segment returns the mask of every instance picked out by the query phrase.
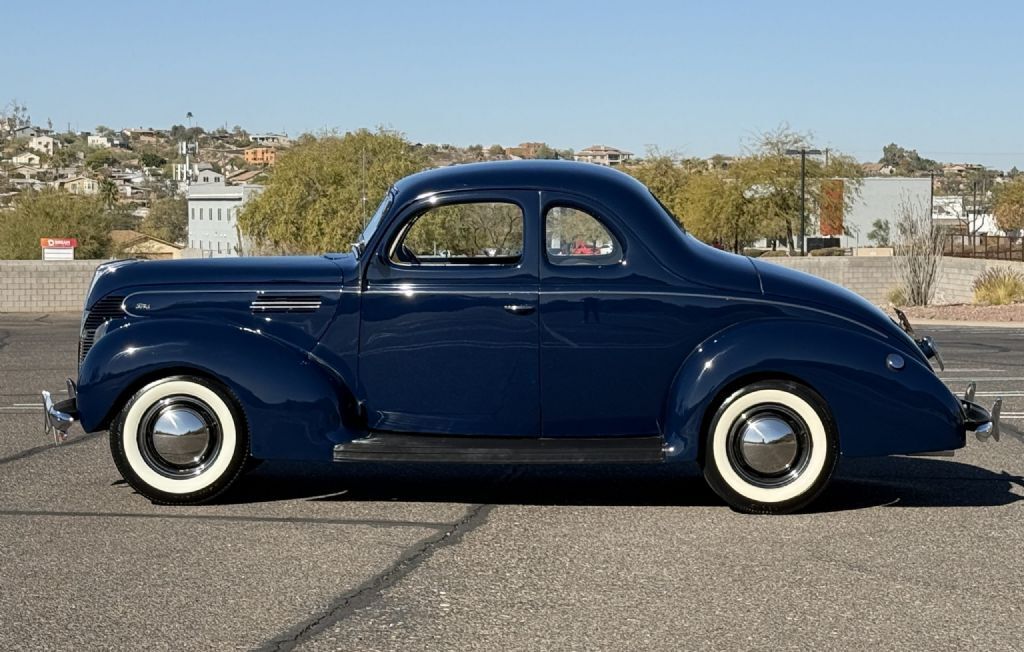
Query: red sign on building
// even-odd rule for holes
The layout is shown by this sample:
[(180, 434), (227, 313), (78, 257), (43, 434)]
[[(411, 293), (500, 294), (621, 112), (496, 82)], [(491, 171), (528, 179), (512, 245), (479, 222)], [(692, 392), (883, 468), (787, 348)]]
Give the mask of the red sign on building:
[(73, 249), (77, 247), (77, 238), (41, 238), (40, 241), (41, 248), (46, 249)]

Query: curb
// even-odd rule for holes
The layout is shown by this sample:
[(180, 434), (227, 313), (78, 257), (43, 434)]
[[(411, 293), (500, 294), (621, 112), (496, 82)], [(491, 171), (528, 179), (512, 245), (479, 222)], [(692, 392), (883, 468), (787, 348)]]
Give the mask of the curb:
[(956, 326), (976, 328), (1015, 329), (1024, 329), (1024, 322), (1014, 321), (1005, 322), (991, 321), (944, 320), (940, 319), (910, 319), (912, 325), (925, 327), (930, 326)]

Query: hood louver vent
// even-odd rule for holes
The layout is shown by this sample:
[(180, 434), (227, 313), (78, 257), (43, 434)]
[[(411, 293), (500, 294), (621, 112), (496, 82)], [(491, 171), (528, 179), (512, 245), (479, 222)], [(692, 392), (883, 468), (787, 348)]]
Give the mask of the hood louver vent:
[(314, 295), (260, 295), (251, 304), (251, 309), (253, 313), (312, 312), (317, 310), (321, 307), (322, 297)]
[(83, 361), (94, 343), (97, 328), (107, 321), (125, 316), (122, 307), (124, 297), (112, 295), (99, 300), (91, 309), (84, 314), (79, 345), (79, 365)]

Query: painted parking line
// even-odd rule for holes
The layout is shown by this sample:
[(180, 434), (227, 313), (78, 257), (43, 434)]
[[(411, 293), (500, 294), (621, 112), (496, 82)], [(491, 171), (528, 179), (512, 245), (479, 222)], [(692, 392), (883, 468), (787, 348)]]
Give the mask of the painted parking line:
[(1024, 381), (1024, 377), (1010, 377), (964, 377), (942, 378), (940, 379), (947, 383), (958, 382), (966, 383), (969, 382), (994, 382), (1017, 381)]

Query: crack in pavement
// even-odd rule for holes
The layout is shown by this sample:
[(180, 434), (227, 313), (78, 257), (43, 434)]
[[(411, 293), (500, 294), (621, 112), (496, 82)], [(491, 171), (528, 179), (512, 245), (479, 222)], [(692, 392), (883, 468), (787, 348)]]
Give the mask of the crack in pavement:
[(256, 649), (267, 652), (289, 651), (293, 649), (341, 621), (356, 611), (372, 604), (380, 598), (384, 590), (396, 584), (415, 570), (438, 550), (459, 544), (465, 534), (484, 524), (494, 505), (474, 505), (466, 516), (441, 533), (427, 538), (413, 545), (395, 563), (354, 590), (339, 597), (323, 612), (283, 632)]

